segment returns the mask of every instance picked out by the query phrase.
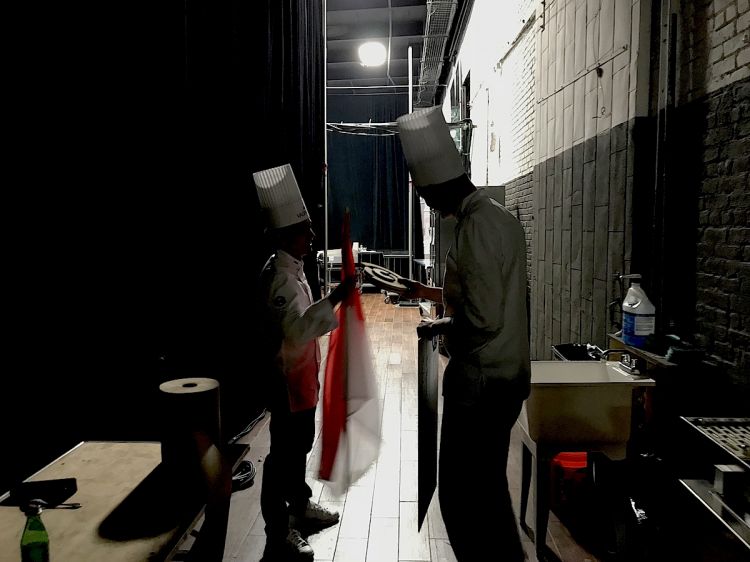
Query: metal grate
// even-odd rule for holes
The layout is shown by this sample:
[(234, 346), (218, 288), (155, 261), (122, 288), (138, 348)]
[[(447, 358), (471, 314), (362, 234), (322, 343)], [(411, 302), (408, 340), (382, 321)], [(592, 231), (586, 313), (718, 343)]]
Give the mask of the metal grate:
[(703, 418), (699, 417), (691, 418), (683, 418), (700, 432), (743, 462), (746, 463), (750, 462), (750, 418)]
[(420, 69), (419, 86), (416, 103), (417, 106), (432, 106), (444, 61), (444, 52), (455, 13), (458, 0), (427, 0), (427, 14)]

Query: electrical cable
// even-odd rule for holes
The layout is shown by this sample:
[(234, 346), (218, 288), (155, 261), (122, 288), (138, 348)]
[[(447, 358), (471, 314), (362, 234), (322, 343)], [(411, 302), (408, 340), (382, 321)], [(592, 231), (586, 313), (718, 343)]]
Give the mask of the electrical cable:
[(242, 437), (248, 434), (255, 426), (258, 422), (264, 418), (267, 411), (266, 409), (263, 409), (259, 416), (254, 419), (242, 430), (236, 435), (228, 441), (229, 445), (233, 444)]
[[(257, 471), (253, 463), (248, 458), (239, 463), (232, 475), (232, 492), (234, 492), (245, 489), (253, 485)], [(231, 439), (229, 440), (229, 444), (233, 444), (241, 438), (249, 433), (265, 416), (267, 410), (263, 409), (261, 413), (255, 418), (241, 431)]]
[(236, 492), (251, 487), (254, 483), (254, 479), (257, 473), (257, 470), (254, 465), (249, 459), (241, 461), (232, 476), (232, 492)]

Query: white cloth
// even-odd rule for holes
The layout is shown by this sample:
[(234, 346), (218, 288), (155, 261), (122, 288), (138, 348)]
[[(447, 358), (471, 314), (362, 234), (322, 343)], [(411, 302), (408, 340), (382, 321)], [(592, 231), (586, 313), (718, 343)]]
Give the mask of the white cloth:
[[(339, 344), (347, 346), (342, 351), (343, 357), (338, 357), (342, 364), (338, 366), (346, 372), (338, 374), (343, 378), (344, 392), (346, 399), (346, 417), (345, 430), (340, 436), (336, 453), (330, 476), (324, 479), (336, 495), (341, 495), (364, 475), (378, 458), (381, 440), (381, 407), (374, 363), (364, 318), (360, 318), (354, 306), (349, 306), (344, 302), (341, 309), (343, 335), (339, 334)], [(329, 348), (328, 363), (326, 369), (326, 377), (334, 376), (331, 349)]]

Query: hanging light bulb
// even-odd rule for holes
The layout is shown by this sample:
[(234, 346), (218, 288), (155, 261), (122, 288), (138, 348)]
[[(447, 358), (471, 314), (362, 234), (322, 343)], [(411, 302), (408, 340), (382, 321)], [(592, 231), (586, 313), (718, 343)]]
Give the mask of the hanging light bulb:
[(385, 46), (383, 44), (376, 42), (368, 42), (360, 45), (358, 52), (361, 63), (364, 66), (380, 66), (386, 61), (387, 53)]

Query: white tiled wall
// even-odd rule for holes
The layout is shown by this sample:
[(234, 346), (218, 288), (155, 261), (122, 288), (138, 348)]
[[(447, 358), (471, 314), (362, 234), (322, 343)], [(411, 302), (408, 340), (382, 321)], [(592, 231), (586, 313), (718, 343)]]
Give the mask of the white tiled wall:
[[(650, 10), (650, 0), (556, 0), (537, 7), (536, 43), (537, 49), (536, 90), (537, 112), (545, 114), (545, 118), (537, 118), (537, 163), (542, 161), (583, 141), (637, 116), (647, 114), (648, 92), (635, 94), (638, 77), (646, 84), (648, 67), (649, 14), (642, 13), (643, 9)], [(641, 51), (645, 53), (645, 59), (639, 65), (638, 56)]]

